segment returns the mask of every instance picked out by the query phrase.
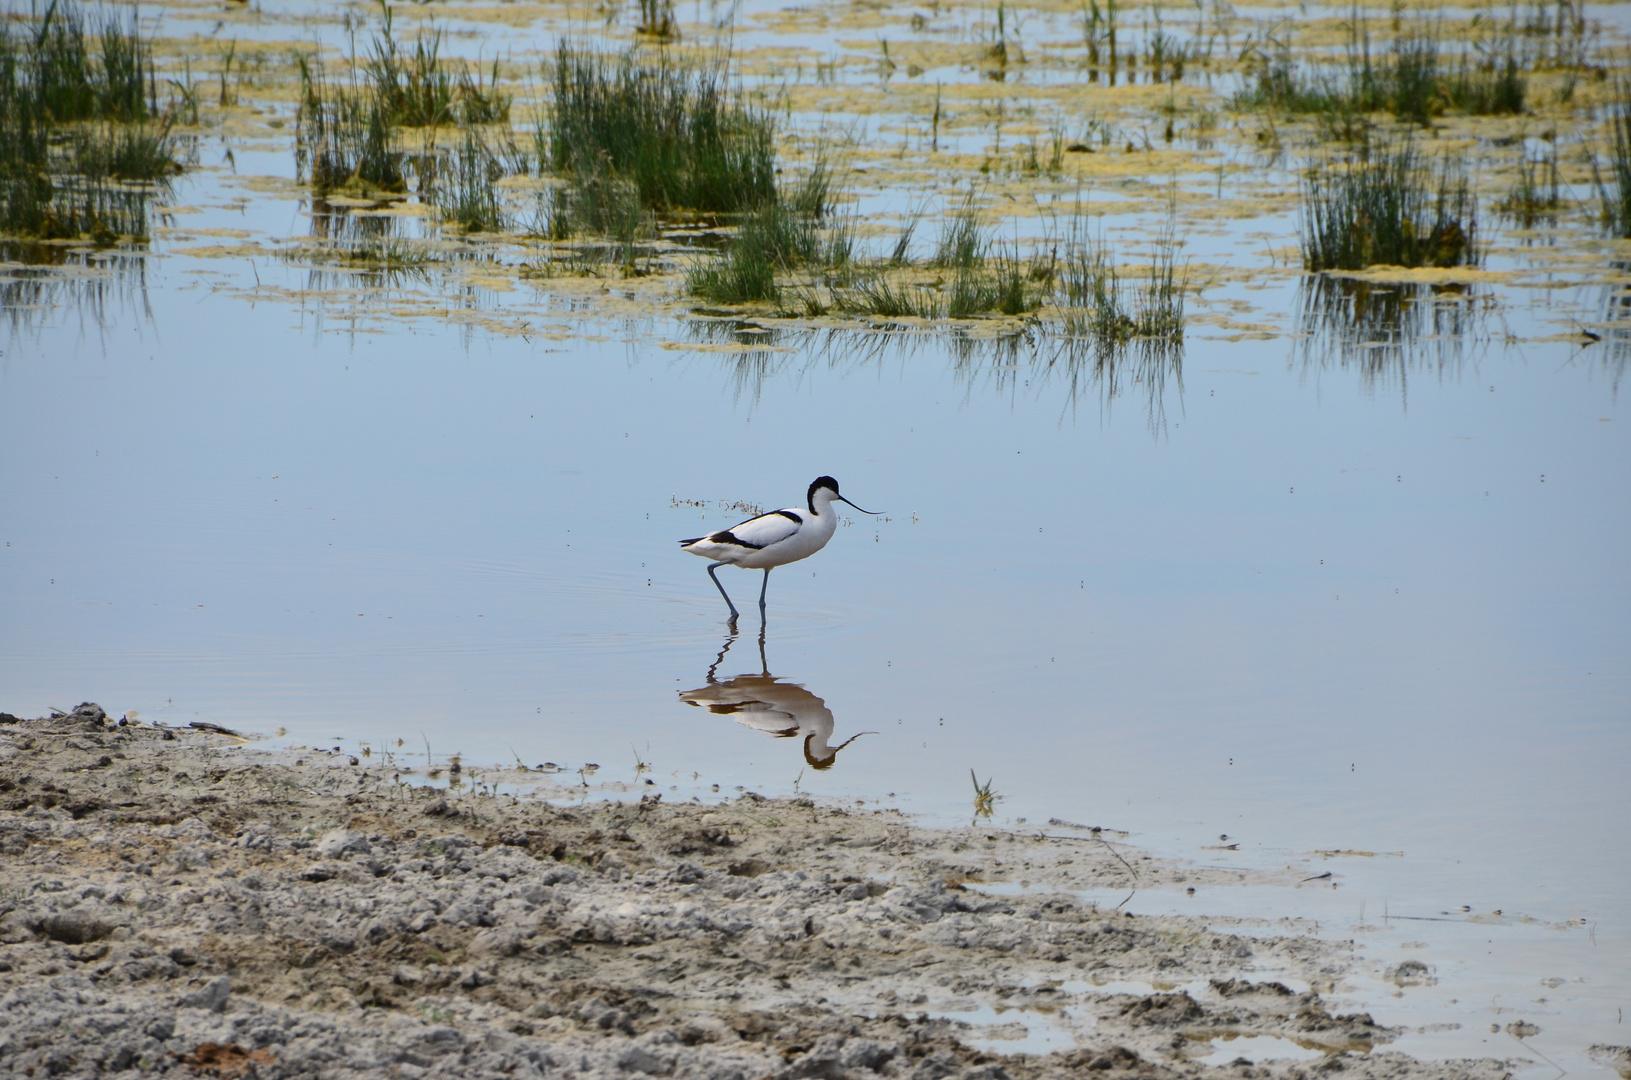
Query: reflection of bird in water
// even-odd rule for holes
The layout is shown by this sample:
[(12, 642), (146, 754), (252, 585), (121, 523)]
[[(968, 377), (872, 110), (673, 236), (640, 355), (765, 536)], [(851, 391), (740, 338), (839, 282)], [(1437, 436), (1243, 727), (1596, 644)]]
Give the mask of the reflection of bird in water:
[(832, 502), (841, 501), (864, 513), (870, 514), (840, 496), (837, 480), (823, 475), (812, 482), (807, 492), (807, 508), (786, 508), (756, 517), (731, 528), (700, 537), (680, 541), (682, 548), (690, 553), (715, 560), (708, 568), (708, 572), (730, 608), (730, 621), (734, 623), (739, 613), (715, 574), (717, 567), (728, 565), (765, 570), (759, 603), (762, 620), (765, 613), (765, 596), (770, 569), (806, 558), (823, 548), (833, 535), (836, 527), (836, 512), (832, 508)]
[(810, 766), (822, 771), (834, 764), (839, 751), (867, 732), (861, 732), (835, 747), (830, 745), (835, 723), (833, 715), (822, 699), (797, 684), (784, 682), (769, 673), (764, 654), (765, 639), (762, 632), (759, 638), (761, 673), (741, 675), (723, 682), (716, 679), (716, 672), (737, 636), (733, 633), (726, 641), (707, 673), (707, 686), (679, 693), (680, 698), (689, 704), (706, 708), (712, 713), (728, 716), (747, 727), (781, 738), (802, 737), (804, 756)]

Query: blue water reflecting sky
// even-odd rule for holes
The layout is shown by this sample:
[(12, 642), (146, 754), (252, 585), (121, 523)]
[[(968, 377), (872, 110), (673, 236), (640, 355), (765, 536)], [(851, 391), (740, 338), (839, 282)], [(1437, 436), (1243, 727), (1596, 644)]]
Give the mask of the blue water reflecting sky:
[[(948, 821), (968, 813), (971, 767), (1003, 795), (998, 815), (1114, 825), (1162, 851), (1195, 857), (1226, 832), (1253, 866), (1324, 848), (1407, 852), (1384, 866), (1343, 867), (1371, 896), (1428, 911), (1453, 903), (1602, 922), (1598, 940), (1626, 941), (1631, 583), (1627, 421), (1609, 370), (1563, 345), (1481, 351), (1443, 370), (1414, 368), (1408, 388), (1337, 366), (1310, 368), (1287, 343), (1192, 339), (1152, 425), (1150, 386), (1131, 373), (1107, 409), (1089, 375), (1074, 406), (1059, 371), (1045, 377), (1026, 354), (957, 356), (942, 344), (861, 356), (829, 342), (778, 354), (762, 382), (740, 380), (740, 355), (661, 349), (687, 334), (670, 324), (586, 325), (584, 337), (530, 342), (417, 323), (388, 334), (325, 332), (310, 312), (188, 289), (182, 261), (155, 272), (145, 304), (116, 307), (103, 326), (66, 310), (10, 340), (0, 369), (1, 507), (0, 707), (26, 715), (87, 700), (173, 722), (199, 719), (306, 740), (429, 743), (474, 761), (546, 760), (632, 774), (637, 755), (684, 797), (714, 785), (880, 799)], [(744, 517), (721, 503), (793, 504), (822, 472), (883, 519), (856, 516), (817, 557), (772, 574), (765, 665), (832, 711), (832, 745), (868, 731), (820, 771), (789, 741), (686, 703), (727, 640), (723, 606), (697, 561), (674, 542)], [(750, 615), (718, 678), (761, 673)], [(722, 577), (747, 610), (759, 575), (726, 570)]]

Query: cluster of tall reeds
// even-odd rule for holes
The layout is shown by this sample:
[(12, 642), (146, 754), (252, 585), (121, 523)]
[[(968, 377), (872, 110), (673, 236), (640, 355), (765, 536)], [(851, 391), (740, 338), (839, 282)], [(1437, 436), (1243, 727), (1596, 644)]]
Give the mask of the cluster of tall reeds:
[(1530, 228), (1543, 219), (1555, 219), (1562, 207), (1562, 184), (1558, 164), (1557, 148), (1554, 144), (1545, 156), (1533, 159), (1526, 154), (1519, 164), (1517, 181), (1504, 198), (1497, 202), (1495, 208), (1501, 216), (1525, 228)]
[(1271, 40), (1253, 49), (1249, 85), (1234, 99), (1238, 108), (1271, 108), (1290, 113), (1316, 115), (1330, 133), (1344, 138), (1367, 130), (1362, 118), (1369, 113), (1388, 112), (1401, 121), (1422, 124), (1449, 109), (1477, 116), (1522, 113), (1528, 84), (1512, 38), (1486, 51), (1447, 59), (1440, 39), (1433, 29), (1421, 26), (1397, 35), (1388, 53), (1374, 58), (1367, 28), (1357, 19), (1351, 28), (1343, 64), (1335, 71), (1310, 71), (1296, 61), (1288, 43)]
[[(382, 23), (363, 58), (352, 55), (344, 80), (331, 81), (315, 58), (299, 57), (301, 84), (296, 143), (297, 170), (319, 198), (340, 191), (366, 196), (405, 192), (414, 178), (421, 197), (436, 208), (441, 219), (470, 232), (496, 231), (508, 224), (495, 185), (507, 171), (525, 171), (531, 163), (514, 145), (508, 131), (512, 98), (500, 88), (496, 61), (485, 80), (466, 65), (441, 58), (439, 31), (420, 33), (409, 48), (398, 42), (389, 5), (383, 5)], [(403, 128), (432, 128), (432, 134), (415, 153), (406, 152), (397, 130)], [(460, 133), (449, 147), (438, 148), (434, 131), (448, 125)], [(482, 129), (502, 126), (503, 147), (495, 149)]]
[(855, 254), (853, 238), (843, 223), (825, 227), (787, 208), (795, 201), (786, 198), (751, 215), (720, 257), (691, 271), (690, 290), (716, 303), (769, 302), (785, 315), (821, 315), (830, 312), (875, 319), (968, 320), (998, 316), (1019, 317), (1055, 330), (1065, 342), (1115, 349), (1136, 341), (1173, 347), (1183, 342), (1184, 290), (1177, 273), (1178, 240), (1170, 223), (1159, 239), (1147, 277), (1128, 279), (1118, 272), (1110, 247), (1090, 232), (1081, 213), (1073, 218), (1062, 241), (1048, 236), (1027, 255), (1017, 242), (1003, 243), (984, 220), (971, 195), (946, 214), (931, 257), (916, 263), (910, 256), (910, 241), (920, 216), (910, 218), (888, 257), (867, 259)]
[(1353, 162), (1342, 164), (1324, 163), (1311, 166), (1305, 173), (1302, 189), (1302, 242), (1304, 267), (1311, 271), (1360, 269), (1381, 264), (1409, 267), (1475, 265), (1480, 259), (1476, 202), (1464, 173), (1448, 156), (1435, 168), (1410, 139), (1392, 144), (1367, 144)]
[(71, 3), (53, 2), (38, 18), (0, 23), (0, 234), (37, 239), (89, 238), (107, 244), (121, 238), (144, 239), (147, 233), (147, 198), (177, 170), (176, 149), (167, 120), (160, 117), (150, 46), (134, 24), (110, 15), (92, 28), (81, 10)]
[(1622, 79), (1616, 83), (1614, 100), (1609, 109), (1609, 183), (1605, 183), (1600, 174), (1597, 179), (1602, 208), (1602, 219), (1606, 228), (1615, 236), (1631, 238), (1631, 80)]
[(311, 185), (318, 198), (346, 189), (360, 193), (397, 192), (407, 190), (404, 157), (393, 129), (391, 110), (381, 96), (360, 85), (330, 84), (317, 60), (302, 56), (299, 60), (301, 86), (296, 138), (297, 174)]
[(804, 267), (816, 267), (829, 271), (844, 269), (852, 260), (853, 241), (847, 222), (829, 223), (832, 196), (830, 169), (820, 156), (802, 179), (741, 216), (736, 232), (716, 258), (695, 265), (687, 277), (687, 291), (716, 303), (774, 302), (781, 298), (775, 275)]
[(1128, 282), (1118, 270), (1112, 253), (1101, 234), (1090, 233), (1079, 216), (1071, 222), (1060, 260), (1059, 299), (1062, 326), (1067, 337), (1090, 341), (1102, 347), (1114, 347), (1140, 340), (1171, 347), (1182, 343), (1184, 330), (1184, 290), (1177, 278), (1178, 243), (1172, 218), (1157, 238), (1154, 256), (1143, 282)]
[(440, 31), (419, 34), (410, 52), (402, 49), (394, 36), (390, 7), (383, 4), (382, 29), (371, 44), (365, 67), (370, 92), (393, 125), (412, 127), (432, 127), (451, 124), (466, 126), (508, 122), (512, 98), (498, 88), (498, 64), (494, 61), (486, 84), (463, 63), (455, 68), (440, 58)]
[(696, 66), (678, 63), (664, 56), (651, 63), (630, 52), (614, 57), (564, 42), (557, 48), (547, 150), (555, 171), (575, 181), (606, 175), (628, 181), (644, 206), (660, 213), (682, 210), (723, 213), (745, 212), (775, 200), (775, 125), (773, 116), (730, 91), (724, 60)]

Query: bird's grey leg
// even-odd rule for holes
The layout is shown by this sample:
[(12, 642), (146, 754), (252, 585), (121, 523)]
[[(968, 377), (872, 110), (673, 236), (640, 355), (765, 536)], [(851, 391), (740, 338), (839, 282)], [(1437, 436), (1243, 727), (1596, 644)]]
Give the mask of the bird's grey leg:
[(731, 564), (722, 561), (713, 563), (708, 566), (707, 571), (716, 586), (727, 603), (730, 611), (730, 621), (733, 625), (739, 616), (738, 612), (723, 586), (719, 581), (715, 573), (718, 567)]
[(766, 607), (766, 592), (768, 585), (768, 579), (770, 570), (768, 567), (764, 572), (764, 576), (759, 603), (761, 614), (761, 621), (763, 626), (765, 617)]

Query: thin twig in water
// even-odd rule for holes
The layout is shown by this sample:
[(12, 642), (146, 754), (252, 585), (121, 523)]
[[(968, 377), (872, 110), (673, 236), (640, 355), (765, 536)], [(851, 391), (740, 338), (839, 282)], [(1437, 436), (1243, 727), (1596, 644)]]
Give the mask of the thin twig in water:
[(1100, 837), (1096, 837), (1096, 839), (1108, 849), (1123, 866), (1127, 868), (1129, 872), (1133, 877), (1136, 883), (1139, 879), (1137, 872), (1114, 847)]

